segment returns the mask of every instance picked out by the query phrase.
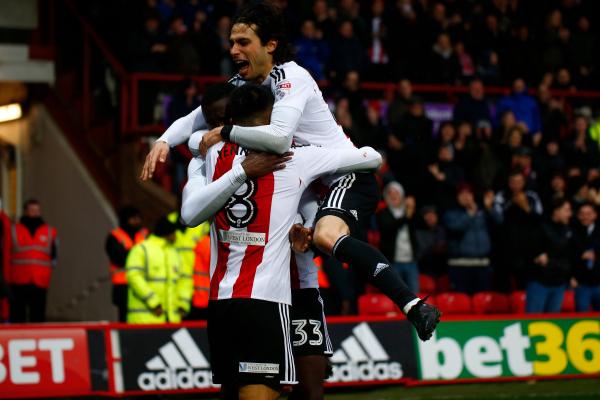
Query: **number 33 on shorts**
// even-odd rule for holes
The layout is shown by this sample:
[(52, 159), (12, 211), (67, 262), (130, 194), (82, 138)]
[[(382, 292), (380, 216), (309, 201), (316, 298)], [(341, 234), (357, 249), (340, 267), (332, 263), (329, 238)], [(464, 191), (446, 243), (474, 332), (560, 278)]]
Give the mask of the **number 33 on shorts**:
[(321, 321), (317, 320), (309, 319), (299, 319), (297, 320), (292, 320), (292, 324), (294, 327), (294, 337), (293, 346), (298, 347), (302, 346), (308, 342), (310, 346), (320, 346), (323, 342), (323, 336), (321, 332)]

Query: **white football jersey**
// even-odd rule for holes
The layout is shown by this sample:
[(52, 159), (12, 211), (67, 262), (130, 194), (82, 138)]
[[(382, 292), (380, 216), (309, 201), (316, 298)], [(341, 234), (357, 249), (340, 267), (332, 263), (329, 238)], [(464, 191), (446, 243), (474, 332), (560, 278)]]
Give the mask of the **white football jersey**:
[[(294, 156), (283, 169), (254, 180), (247, 179), (215, 216), (211, 226), (210, 299), (251, 298), (291, 304), (290, 262), (291, 250), (288, 234), (296, 219), (296, 214), (302, 193), (310, 183), (321, 176), (341, 171), (373, 169), (380, 161), (379, 155), (372, 149), (331, 150), (314, 146), (294, 147)], [(209, 150), (206, 159), (207, 184), (213, 182), (245, 159), (246, 150), (233, 143), (220, 143)]]

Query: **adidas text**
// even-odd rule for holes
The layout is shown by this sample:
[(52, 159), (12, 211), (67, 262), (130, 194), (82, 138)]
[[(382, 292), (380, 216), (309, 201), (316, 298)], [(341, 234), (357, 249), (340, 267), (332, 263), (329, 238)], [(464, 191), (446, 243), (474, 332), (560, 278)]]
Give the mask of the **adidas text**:
[(213, 386), (211, 372), (210, 370), (194, 370), (191, 368), (187, 368), (180, 370), (173, 370), (169, 369), (159, 372), (147, 372), (143, 373), (138, 376), (138, 385), (143, 391), (156, 390), (189, 389), (198, 388), (208, 388)]
[(374, 362), (371, 360), (363, 363), (357, 363), (352, 361), (339, 365), (333, 365), (332, 376), (327, 380), (330, 382), (367, 381), (380, 380), (392, 380), (402, 378), (403, 374), (401, 364), (397, 362)]

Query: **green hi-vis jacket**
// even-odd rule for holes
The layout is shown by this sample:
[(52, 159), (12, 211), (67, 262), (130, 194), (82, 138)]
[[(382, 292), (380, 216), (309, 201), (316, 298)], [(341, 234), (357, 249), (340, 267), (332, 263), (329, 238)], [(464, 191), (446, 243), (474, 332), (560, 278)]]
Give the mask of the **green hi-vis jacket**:
[[(127, 258), (126, 269), (128, 284), (128, 306), (127, 323), (162, 323), (171, 322), (176, 323), (181, 321), (180, 309), (187, 313), (190, 307), (193, 290), (193, 283), (192, 276), (184, 273), (181, 259), (175, 247), (165, 239), (150, 234), (147, 239), (132, 248)], [(153, 310), (161, 306), (164, 312), (159, 316), (155, 315)]]

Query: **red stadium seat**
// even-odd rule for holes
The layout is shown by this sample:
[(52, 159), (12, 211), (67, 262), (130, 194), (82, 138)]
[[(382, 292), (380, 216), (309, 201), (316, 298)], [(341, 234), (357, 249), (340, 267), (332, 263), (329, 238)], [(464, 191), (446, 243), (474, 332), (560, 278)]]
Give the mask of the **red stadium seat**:
[(443, 275), (439, 277), (438, 277), (436, 281), (436, 288), (438, 292), (438, 293), (449, 292), (451, 289), (451, 284), (448, 275)]
[(479, 314), (495, 314), (510, 313), (510, 304), (508, 296), (502, 293), (490, 291), (485, 291), (474, 294), (472, 298), (472, 304), (474, 313)]
[(419, 286), (420, 292), (427, 294), (432, 294), (436, 292), (436, 283), (434, 278), (428, 275), (424, 274), (420, 274), (419, 277)]
[(467, 294), (456, 292), (448, 292), (444, 293), (441, 293), (435, 296), (435, 303), (438, 308), (445, 314), (467, 314), (471, 313), (472, 309), (471, 298)]
[[(435, 305), (435, 296), (431, 296), (427, 298), (426, 303), (430, 304), (431, 305)], [(424, 299), (430, 294), (426, 293), (418, 293), (417, 295), (420, 299)]]
[(397, 315), (400, 311), (393, 302), (386, 296), (382, 294), (366, 294), (359, 297), (358, 302), (358, 309), (360, 315)]
[(563, 302), (562, 304), (561, 311), (566, 312), (574, 312), (575, 310), (575, 304), (574, 291), (572, 290), (566, 290), (564, 294)]
[(526, 291), (516, 291), (510, 294), (510, 309), (512, 313), (523, 314), (525, 313), (526, 301)]
[(365, 294), (378, 294), (382, 292), (374, 286), (368, 283), (365, 286)]

